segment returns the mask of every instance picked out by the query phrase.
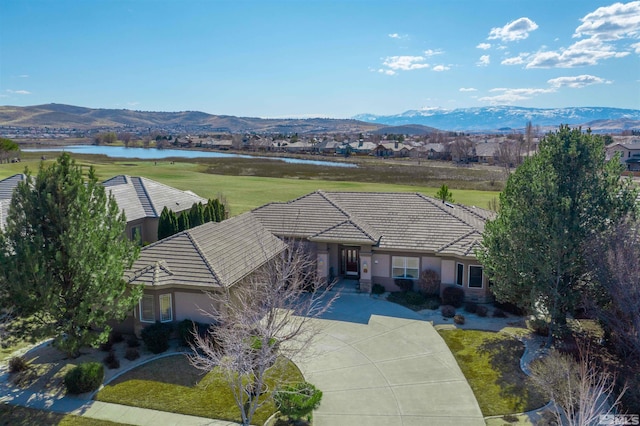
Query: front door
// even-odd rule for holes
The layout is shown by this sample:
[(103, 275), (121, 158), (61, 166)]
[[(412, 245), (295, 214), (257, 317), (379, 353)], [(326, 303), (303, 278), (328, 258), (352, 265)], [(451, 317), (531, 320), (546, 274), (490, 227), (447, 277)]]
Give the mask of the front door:
[(359, 250), (356, 248), (352, 248), (346, 247), (342, 249), (342, 274), (346, 276), (359, 276)]

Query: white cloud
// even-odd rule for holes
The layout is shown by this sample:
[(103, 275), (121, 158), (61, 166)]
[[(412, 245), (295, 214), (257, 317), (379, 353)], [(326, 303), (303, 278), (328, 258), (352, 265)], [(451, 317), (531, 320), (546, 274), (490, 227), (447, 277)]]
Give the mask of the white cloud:
[(634, 51), (636, 54), (640, 54), (640, 41), (639, 43), (635, 43), (630, 45), (630, 47), (634, 49)]
[(610, 84), (611, 81), (603, 79), (599, 77), (591, 75), (580, 75), (578, 76), (574, 76), (560, 77), (548, 80), (548, 83), (552, 86), (556, 88), (566, 87), (573, 88), (582, 88), (589, 85), (598, 84)]
[(395, 71), (388, 69), (378, 69), (378, 72), (387, 75), (395, 75), (396, 73)]
[(561, 49), (558, 51), (542, 51), (531, 55), (525, 68), (549, 68), (553, 67), (564, 68), (570, 68), (574, 67), (596, 65), (599, 61), (610, 58), (620, 58), (628, 55), (631, 52), (620, 52), (615, 50), (613, 46), (602, 42), (596, 38), (590, 38), (577, 42), (565, 49)]
[(499, 104), (510, 104), (521, 101), (530, 99), (532, 97), (541, 94), (556, 92), (554, 88), (546, 89), (522, 88), (515, 89), (505, 88), (495, 88), (490, 90), (491, 93), (500, 92), (500, 94), (492, 96), (481, 97), (477, 99), (483, 102), (487, 102), (494, 105)]
[(484, 50), (486, 50), (490, 49), (492, 45), (489, 43), (479, 43), (476, 47), (476, 48)]
[(505, 42), (521, 40), (529, 37), (529, 33), (537, 29), (538, 25), (533, 21), (526, 17), (522, 17), (509, 23), (502, 27), (492, 28), (489, 34), (488, 40), (497, 39)]
[(26, 90), (15, 90), (7, 89), (6, 92), (11, 94), (24, 95), (28, 95), (32, 93)]
[(601, 7), (581, 18), (582, 24), (575, 29), (574, 37), (578, 37), (587, 36), (601, 40), (617, 40), (625, 38), (640, 36), (640, 1), (625, 3), (617, 3), (607, 6)]
[(429, 64), (425, 63), (425, 57), (421, 56), (389, 56), (391, 57), (386, 57), (382, 64), (392, 70), (398, 70), (407, 71), (419, 69), (428, 68)]
[(458, 90), (461, 92), (474, 92), (478, 90), (474, 88), (465, 88), (463, 87)]
[(393, 34), (388, 34), (389, 37), (394, 39), (398, 39), (402, 37), (397, 33), (391, 33)]
[(18, 78), (27, 78), (30, 76), (26, 74), (21, 74), (23, 75), (18, 75)]
[(490, 55), (482, 55), (479, 59), (478, 63), (477, 61), (476, 64), (478, 66), (488, 66), (490, 63)]
[(517, 65), (525, 63), (525, 59), (530, 55), (527, 53), (520, 53), (518, 56), (504, 59), (501, 63), (503, 65)]
[(426, 57), (432, 57), (430, 56), (438, 55), (444, 53), (442, 50), (438, 49), (435, 50), (429, 49), (423, 52)]
[(450, 70), (450, 68), (449, 66), (441, 65), (437, 65), (432, 68), (433, 71), (440, 72)]

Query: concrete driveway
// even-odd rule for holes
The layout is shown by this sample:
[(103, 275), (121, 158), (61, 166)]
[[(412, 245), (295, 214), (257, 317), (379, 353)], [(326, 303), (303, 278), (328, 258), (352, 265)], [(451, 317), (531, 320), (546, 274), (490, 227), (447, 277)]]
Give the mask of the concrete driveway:
[(429, 322), (424, 321), (414, 312), (395, 304), (362, 295), (348, 294), (340, 297), (323, 319), (316, 320), (322, 331), (301, 360), (296, 360), (307, 380), (323, 391), (322, 405), (314, 414), (314, 426), (365, 425), (443, 425), (485, 425), (484, 420), (474, 395), (447, 346)]

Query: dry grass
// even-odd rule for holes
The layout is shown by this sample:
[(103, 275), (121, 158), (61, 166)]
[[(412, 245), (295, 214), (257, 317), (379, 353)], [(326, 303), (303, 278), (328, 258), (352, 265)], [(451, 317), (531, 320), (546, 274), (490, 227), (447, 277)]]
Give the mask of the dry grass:
[(67, 414), (54, 413), (49, 411), (35, 409), (4, 404), (0, 404), (0, 426), (21, 426), (44, 425), (75, 426), (109, 426), (122, 425), (124, 424), (114, 422)]

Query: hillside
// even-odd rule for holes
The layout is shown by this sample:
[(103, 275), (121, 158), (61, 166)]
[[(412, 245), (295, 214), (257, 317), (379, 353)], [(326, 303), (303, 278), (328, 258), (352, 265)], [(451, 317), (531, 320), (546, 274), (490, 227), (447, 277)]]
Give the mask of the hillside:
[(385, 126), (380, 124), (363, 122), (351, 119), (333, 119), (323, 118), (301, 119), (268, 119), (215, 115), (194, 111), (170, 112), (151, 112), (122, 109), (97, 109), (59, 104), (48, 104), (28, 107), (0, 106), (0, 126), (68, 128), (82, 130), (111, 128), (151, 129), (172, 129), (176, 131), (216, 131), (236, 133), (252, 132), (265, 133), (302, 133), (369, 132)]

